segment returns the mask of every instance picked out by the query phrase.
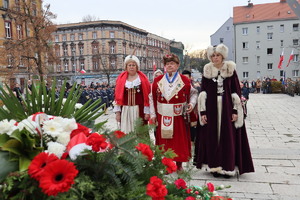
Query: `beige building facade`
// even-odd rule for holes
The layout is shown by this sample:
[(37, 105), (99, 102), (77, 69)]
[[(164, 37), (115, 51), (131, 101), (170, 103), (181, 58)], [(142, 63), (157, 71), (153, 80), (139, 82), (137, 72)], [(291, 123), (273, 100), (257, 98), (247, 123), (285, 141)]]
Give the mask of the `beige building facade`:
[(87, 85), (92, 82), (104, 82), (108, 81), (108, 75), (111, 82), (124, 70), (124, 59), (127, 55), (134, 54), (140, 59), (140, 69), (151, 79), (153, 71), (153, 66), (163, 69), (162, 57), (170, 52), (170, 41), (162, 37), (149, 33), (142, 29), (130, 25), (120, 21), (114, 21), (102, 20), (100, 21), (94, 21), (57, 25), (57, 31), (53, 33), (53, 40), (56, 56), (59, 57), (59, 61), (55, 63), (50, 63), (52, 69), (51, 76), (57, 77), (58, 81), (66, 78), (72, 82), (83, 83)]

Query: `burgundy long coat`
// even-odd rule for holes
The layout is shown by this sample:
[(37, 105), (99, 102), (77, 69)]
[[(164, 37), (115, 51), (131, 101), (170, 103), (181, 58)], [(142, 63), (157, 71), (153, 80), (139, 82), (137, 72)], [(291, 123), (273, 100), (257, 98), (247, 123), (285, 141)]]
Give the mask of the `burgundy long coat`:
[(231, 122), (232, 118), (232, 114), (237, 112), (233, 108), (232, 93), (236, 93), (240, 98), (241, 93), (239, 81), (235, 70), (232, 76), (224, 78), (223, 85), (224, 93), (222, 97), (222, 108), (221, 127), (219, 144), (218, 142), (217, 115), (218, 117), (217, 102), (217, 83), (213, 79), (209, 79), (205, 77), (202, 78), (202, 85), (201, 91), (207, 92), (206, 107), (207, 125), (201, 126), (199, 132), (196, 137), (195, 156), (194, 160), (197, 168), (202, 168), (202, 164), (207, 164), (209, 168), (213, 168), (222, 167), (222, 170), (227, 171), (234, 171), (237, 166), (240, 174), (250, 172), (254, 172), (254, 168), (246, 131), (245, 124), (240, 128), (236, 128), (233, 122)]

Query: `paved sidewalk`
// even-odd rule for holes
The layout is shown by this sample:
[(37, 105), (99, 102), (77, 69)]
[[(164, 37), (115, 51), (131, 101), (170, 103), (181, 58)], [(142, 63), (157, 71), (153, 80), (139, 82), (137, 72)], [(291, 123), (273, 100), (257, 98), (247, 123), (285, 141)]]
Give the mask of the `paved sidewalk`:
[[(284, 94), (250, 94), (250, 99), (248, 103), (248, 116), (246, 120), (246, 124), (248, 136), (256, 172), (254, 173), (245, 174), (228, 179), (220, 178), (215, 178), (203, 170), (195, 170), (191, 184), (200, 186), (210, 182), (216, 185), (231, 185), (232, 187), (224, 190), (220, 193), (239, 200), (293, 200), (300, 199), (300, 96), (291, 97)], [(110, 113), (111, 114), (101, 117), (101, 119), (108, 119), (107, 128), (116, 129), (114, 114)]]

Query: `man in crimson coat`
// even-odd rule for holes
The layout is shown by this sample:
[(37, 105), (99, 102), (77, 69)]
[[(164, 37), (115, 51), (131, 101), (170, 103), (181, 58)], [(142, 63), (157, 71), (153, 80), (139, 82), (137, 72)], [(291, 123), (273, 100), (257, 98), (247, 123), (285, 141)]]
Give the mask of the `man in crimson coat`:
[(186, 123), (185, 118), (186, 114), (192, 111), (197, 102), (197, 94), (191, 92), (191, 87), (190, 80), (186, 77), (182, 75), (177, 71), (179, 67), (179, 59), (175, 54), (171, 54), (163, 57), (166, 70), (166, 74), (158, 76), (154, 81), (152, 87), (152, 91), (153, 102), (150, 106), (150, 110), (151, 118), (154, 123), (157, 120), (158, 125), (156, 131), (156, 145), (163, 146), (164, 150), (171, 149), (178, 155), (174, 159), (176, 162), (178, 170), (182, 170), (182, 162), (187, 162), (191, 156), (191, 146), (189, 128), (189, 124)]

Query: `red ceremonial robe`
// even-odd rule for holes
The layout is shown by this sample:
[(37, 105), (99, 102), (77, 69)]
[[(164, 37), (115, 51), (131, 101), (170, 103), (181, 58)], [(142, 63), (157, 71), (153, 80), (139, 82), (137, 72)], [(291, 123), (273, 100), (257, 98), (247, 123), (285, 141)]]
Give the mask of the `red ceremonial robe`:
[(165, 150), (172, 148), (177, 155), (173, 160), (179, 162), (187, 162), (191, 156), (191, 151), (190, 153), (191, 146), (189, 128), (189, 124), (185, 124), (184, 118), (182, 115), (178, 116), (174, 116), (173, 139), (163, 139), (161, 136), (161, 120), (162, 116), (158, 113), (157, 108), (157, 102), (166, 104), (170, 104), (185, 103), (183, 102), (189, 103), (189, 98), (190, 94), (191, 86), (190, 82), (188, 78), (182, 75), (179, 75), (184, 83), (184, 85), (178, 93), (179, 94), (174, 96), (167, 102), (159, 88), (157, 83), (166, 75), (162, 75), (155, 78), (152, 86), (152, 90), (153, 100), (155, 111), (157, 117), (158, 125), (156, 131), (156, 145), (163, 145)]

